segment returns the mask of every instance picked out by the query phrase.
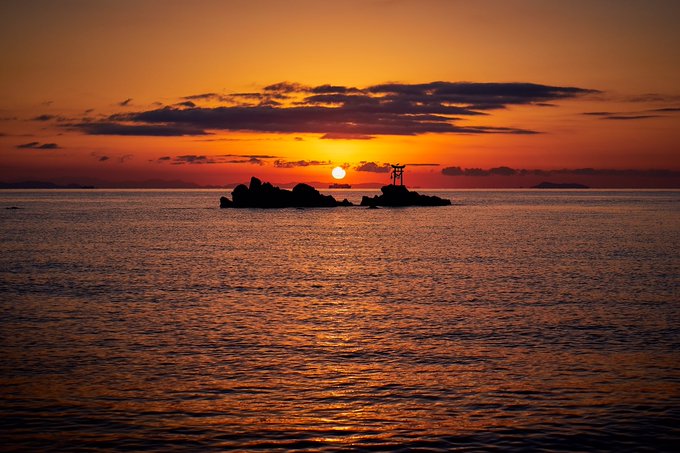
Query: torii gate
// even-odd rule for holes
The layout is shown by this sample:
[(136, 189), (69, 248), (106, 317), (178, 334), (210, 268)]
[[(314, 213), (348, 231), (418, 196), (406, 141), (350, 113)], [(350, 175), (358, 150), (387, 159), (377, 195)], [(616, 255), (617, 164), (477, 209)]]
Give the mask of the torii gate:
[(397, 178), (399, 181), (399, 185), (403, 186), (403, 172), (406, 165), (401, 165), (397, 164), (395, 165), (391, 165), (392, 169), (393, 167), (392, 174), (392, 183), (393, 185), (397, 185)]

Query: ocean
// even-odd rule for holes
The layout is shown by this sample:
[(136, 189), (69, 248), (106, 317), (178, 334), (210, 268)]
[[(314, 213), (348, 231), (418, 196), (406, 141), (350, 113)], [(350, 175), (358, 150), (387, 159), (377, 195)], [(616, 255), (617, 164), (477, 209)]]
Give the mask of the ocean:
[[(28, 190), (0, 192), (0, 450), (14, 451), (368, 451), (678, 451), (680, 433), (680, 191), (530, 190), (468, 190), (420, 191), (452, 199), (453, 206), (367, 209), (361, 207), (277, 210), (219, 209), (219, 197), (230, 191), (200, 190)], [(354, 201), (378, 191), (328, 190), (322, 192)]]

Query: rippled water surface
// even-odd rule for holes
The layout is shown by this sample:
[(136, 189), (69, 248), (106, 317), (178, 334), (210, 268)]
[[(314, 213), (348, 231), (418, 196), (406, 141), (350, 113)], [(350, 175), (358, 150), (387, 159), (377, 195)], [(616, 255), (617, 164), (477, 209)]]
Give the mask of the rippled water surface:
[[(0, 442), (6, 450), (264, 450), (373, 450), (432, 451), (496, 449), (503, 450), (636, 451), (675, 450), (680, 440), (680, 191), (454, 191), (438, 193), (455, 201), (451, 207), (367, 210), (362, 208), (259, 210), (219, 210), (216, 191), (92, 191), (0, 191)], [(337, 192), (336, 197), (358, 201), (364, 192)]]

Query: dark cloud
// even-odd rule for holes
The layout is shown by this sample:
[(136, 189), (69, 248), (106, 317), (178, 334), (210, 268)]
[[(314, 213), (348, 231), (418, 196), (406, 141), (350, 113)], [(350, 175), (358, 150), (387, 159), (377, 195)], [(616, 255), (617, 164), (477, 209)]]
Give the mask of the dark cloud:
[(221, 100), (221, 96), (217, 93), (203, 93), (201, 94), (191, 95), (187, 96), (183, 96), (182, 99), (194, 101), (192, 100)]
[(608, 115), (610, 116), (606, 116), (602, 117), (602, 119), (607, 120), (638, 120), (642, 119), (657, 118), (661, 116), (659, 115)]
[(119, 102), (118, 105), (123, 106), (129, 106), (132, 100), (133, 100), (132, 98), (128, 98), (123, 101)]
[(233, 157), (246, 158), (267, 159), (274, 159), (279, 157), (280, 156), (261, 154), (224, 154), (219, 156), (220, 157)]
[(336, 140), (369, 140), (375, 138), (375, 137), (371, 135), (359, 134), (337, 133), (327, 133), (320, 137), (321, 139)]
[(586, 168), (547, 170), (539, 169), (513, 169), (509, 167), (498, 167), (489, 169), (452, 167), (446, 167), (441, 170), (441, 173), (448, 176), (471, 176), (482, 177), (495, 175), (498, 176), (528, 175), (541, 176), (553, 176), (557, 175), (576, 176), (613, 176), (636, 177), (651, 177), (655, 178), (662, 177), (680, 177), (680, 171), (660, 169), (642, 170), (629, 169), (627, 170)]
[(266, 163), (261, 159), (254, 157), (250, 157), (252, 158), (237, 160), (239, 159), (233, 160), (225, 161), (222, 163), (239, 164), (250, 164), (262, 166)]
[(294, 82), (281, 82), (264, 87), (264, 91), (267, 92), (292, 93), (295, 92), (308, 92), (312, 90), (308, 87)]
[(407, 163), (409, 164), (405, 164), (405, 165), (413, 167), (417, 167), (440, 166), (440, 164), (438, 163)]
[(53, 120), (59, 118), (55, 115), (45, 114), (43, 114), (32, 118), (32, 121), (44, 121), (42, 122)]
[(175, 104), (176, 106), (183, 107), (193, 108), (197, 106), (194, 102), (190, 101), (185, 101)]
[(504, 166), (500, 167), (492, 168), (489, 171), (490, 174), (493, 175), (509, 176), (514, 175), (518, 172), (517, 171), (511, 168)]
[(303, 167), (312, 166), (327, 165), (331, 165), (331, 161), (319, 161), (313, 160), (309, 161), (305, 160), (294, 161), (274, 160), (274, 166), (278, 168), (286, 168)]
[[(130, 135), (205, 135), (207, 130), (234, 131), (250, 131), (272, 133), (318, 133), (327, 139), (367, 139), (379, 135), (416, 135), (428, 133), (489, 134), (531, 134), (537, 132), (525, 129), (493, 126), (469, 126), (460, 124), (463, 117), (487, 115), (489, 110), (506, 108), (511, 105), (534, 105), (598, 92), (575, 87), (550, 86), (528, 83), (499, 83), (435, 82), (424, 84), (382, 84), (364, 88), (324, 85), (312, 87), (290, 82), (282, 82), (265, 87), (261, 93), (237, 93), (228, 95), (206, 93), (182, 97), (184, 101), (218, 101), (228, 104), (215, 107), (193, 107), (189, 104), (112, 115), (102, 122), (85, 122), (75, 126), (87, 134)], [(286, 99), (285, 105), (278, 101)]]
[(109, 135), (132, 136), (184, 136), (209, 135), (206, 131), (193, 126), (173, 125), (156, 124), (132, 125), (113, 122), (85, 122), (77, 124), (73, 124), (68, 127), (77, 129), (89, 135)]
[(375, 162), (370, 162), (362, 161), (359, 165), (354, 168), (357, 171), (366, 172), (383, 173), (387, 173), (390, 171), (391, 167), (389, 163), (385, 163), (379, 164)]
[(168, 162), (174, 165), (191, 164), (241, 164), (264, 165), (266, 162), (262, 159), (271, 158), (275, 156), (261, 155), (249, 155), (229, 154), (213, 156), (199, 155), (192, 154), (190, 155), (181, 155), (173, 157), (168, 156), (164, 156), (157, 159), (158, 163)]
[(109, 160), (111, 158), (108, 156), (103, 155), (105, 156), (101, 156), (97, 159), (101, 162), (104, 162)]
[(635, 103), (640, 102), (644, 103), (651, 102), (659, 102), (676, 103), (680, 100), (680, 96), (676, 95), (663, 94), (659, 93), (647, 93), (640, 95), (630, 96), (624, 99), (626, 101)]
[(31, 142), (23, 144), (17, 145), (17, 149), (30, 149), (47, 150), (60, 149), (62, 148), (55, 143), (45, 143), (41, 144), (38, 142)]
[(666, 107), (664, 108), (659, 108), (625, 112), (612, 112), (604, 111), (584, 112), (583, 115), (598, 116), (606, 120), (636, 120), (662, 117), (662, 114), (680, 112), (680, 107)]
[(326, 84), (327, 85), (322, 85), (311, 88), (309, 91), (313, 93), (357, 93), (362, 91), (354, 87), (337, 86)]

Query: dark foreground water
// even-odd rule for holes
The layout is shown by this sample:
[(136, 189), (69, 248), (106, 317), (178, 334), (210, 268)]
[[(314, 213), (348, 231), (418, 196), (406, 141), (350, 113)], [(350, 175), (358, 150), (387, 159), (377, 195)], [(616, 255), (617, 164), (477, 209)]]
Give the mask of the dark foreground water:
[[(673, 451), (680, 446), (680, 192), (611, 191), (454, 191), (443, 193), (456, 203), (452, 207), (387, 209), (219, 210), (219, 191), (4, 191), (0, 193), (0, 450), (96, 450), (356, 450), (447, 451), (452, 450)], [(357, 202), (361, 192), (346, 193)]]

